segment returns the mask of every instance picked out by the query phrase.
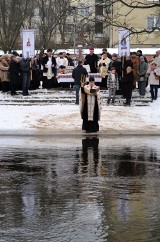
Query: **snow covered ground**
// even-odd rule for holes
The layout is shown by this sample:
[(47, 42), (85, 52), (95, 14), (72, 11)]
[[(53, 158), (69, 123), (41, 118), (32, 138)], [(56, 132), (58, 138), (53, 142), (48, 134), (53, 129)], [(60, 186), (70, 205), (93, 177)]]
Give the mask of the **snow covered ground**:
[[(80, 116), (79, 107), (78, 105), (70, 104), (53, 104), (51, 105), (35, 105), (31, 106), (17, 105), (0, 105), (0, 135), (8, 134), (19, 135), (31, 134), (36, 135), (47, 134), (51, 135), (58, 134), (85, 134), (81, 129), (82, 121)], [(101, 121), (99, 122), (100, 128), (99, 134), (103, 135), (114, 134), (154, 134), (160, 135), (160, 96), (157, 100), (145, 107), (141, 107), (133, 106), (129, 107), (117, 106), (103, 106), (102, 113)], [(2, 97), (3, 93), (0, 93), (0, 97)]]

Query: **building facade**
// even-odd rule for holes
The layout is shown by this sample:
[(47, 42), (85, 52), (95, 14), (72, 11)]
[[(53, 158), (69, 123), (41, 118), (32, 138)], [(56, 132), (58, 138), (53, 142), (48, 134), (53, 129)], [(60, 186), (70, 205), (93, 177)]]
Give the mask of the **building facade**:
[[(75, 46), (81, 45), (85, 48), (92, 46), (99, 47), (116, 48), (118, 45), (118, 30), (122, 28), (126, 28), (130, 30), (130, 38), (131, 48), (144, 47), (144, 48), (151, 47), (160, 48), (160, 7), (146, 8), (131, 8), (132, 0), (125, 0), (126, 5), (120, 1), (110, 0), (68, 0), (66, 6), (60, 8), (65, 12), (56, 24), (54, 19), (47, 25), (55, 24), (51, 37), (58, 48), (75, 48)], [(44, 14), (45, 18), (42, 16), (43, 11), (35, 8), (35, 13), (33, 19), (34, 25), (37, 30), (37, 36), (42, 36), (45, 30), (44, 25), (47, 14)], [(160, 0), (139, 0), (141, 6), (149, 6), (155, 3), (160, 3)], [(59, 11), (60, 6), (55, 5), (55, 12)], [(42, 46), (43, 39), (41, 43)], [(53, 0), (53, 2), (57, 0)]]
[[(130, 40), (131, 48), (136, 48), (140, 47), (147, 48), (159, 48), (160, 46), (160, 7), (146, 8), (131, 8), (124, 5), (119, 2), (118, 2), (113, 5), (112, 17), (113, 19), (113, 26), (110, 27), (111, 35), (110, 42), (110, 46), (113, 47), (117, 47), (118, 43), (118, 29), (124, 26), (130, 30)], [(154, 0), (155, 1), (147, 0), (144, 0), (140, 1), (141, 5), (144, 4), (144, 6), (151, 5), (155, 3), (160, 3), (160, 1)], [(132, 2), (130, 0), (126, 0), (127, 4), (128, 3)]]

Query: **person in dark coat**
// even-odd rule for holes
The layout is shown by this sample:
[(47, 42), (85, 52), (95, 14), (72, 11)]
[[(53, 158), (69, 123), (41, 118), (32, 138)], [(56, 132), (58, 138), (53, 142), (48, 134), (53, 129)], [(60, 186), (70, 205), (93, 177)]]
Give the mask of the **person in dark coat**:
[(22, 75), (22, 86), (23, 96), (25, 96), (29, 95), (29, 92), (28, 92), (30, 85), (30, 79), (31, 63), (30, 65), (31, 60), (28, 58), (22, 58), (21, 62), (20, 63), (20, 67)]
[(133, 64), (131, 60), (131, 56), (124, 56), (126, 57), (123, 56), (121, 60), (122, 62), (122, 82), (121, 80), (122, 88), (122, 94), (125, 99), (125, 89), (124, 91), (125, 86), (124, 88), (125, 83), (123, 82), (125, 82), (124, 78), (126, 75), (126, 73), (127, 67), (131, 67), (133, 70)]
[(112, 55), (112, 60), (109, 65), (108, 71), (112, 71), (110, 70), (114, 67), (116, 70), (116, 72), (118, 76), (119, 86), (119, 90), (116, 92), (120, 92), (116, 94), (120, 94), (122, 91), (122, 65), (120, 61), (119, 61), (116, 53), (115, 53), (113, 54)]
[(38, 53), (35, 57), (35, 58), (32, 59), (32, 79), (30, 85), (30, 90), (34, 90), (39, 88), (40, 84), (40, 65), (39, 60), (39, 56)]
[(69, 52), (68, 54), (67, 52), (66, 57), (68, 60), (68, 66), (74, 66), (74, 61), (73, 63), (72, 57), (71, 59)]
[(84, 65), (89, 65), (90, 67), (90, 72), (93, 73), (97, 73), (98, 63), (98, 59), (99, 59), (97, 55), (95, 54), (94, 53), (94, 48), (90, 48), (90, 54), (86, 55), (84, 63)]
[(16, 92), (18, 88), (19, 81), (20, 65), (17, 61), (17, 57), (14, 55), (10, 57), (12, 58), (11, 59), (9, 67), (9, 71), (10, 83), (11, 95), (18, 95), (18, 93)]
[(76, 68), (75, 67), (72, 73), (72, 77), (74, 80), (74, 86), (73, 86), (76, 91), (76, 103), (74, 104), (79, 104), (79, 92), (81, 85), (82, 82), (85, 82), (87, 75), (88, 77), (88, 73), (86, 69), (86, 68), (83, 67), (83, 63), (84, 62), (80, 61), (79, 60), (78, 65)]
[(126, 73), (124, 77), (123, 87), (124, 89), (123, 88), (124, 92), (124, 95), (126, 99), (126, 103), (125, 101), (124, 105), (129, 106), (130, 106), (132, 94), (133, 87), (133, 83), (134, 77), (132, 68), (129, 65), (126, 69)]
[(42, 87), (47, 89), (52, 88), (57, 86), (55, 77), (56, 73), (56, 60), (52, 55), (52, 49), (48, 49), (47, 51), (47, 55), (45, 57), (44, 56), (42, 60), (43, 72), (43, 83)]

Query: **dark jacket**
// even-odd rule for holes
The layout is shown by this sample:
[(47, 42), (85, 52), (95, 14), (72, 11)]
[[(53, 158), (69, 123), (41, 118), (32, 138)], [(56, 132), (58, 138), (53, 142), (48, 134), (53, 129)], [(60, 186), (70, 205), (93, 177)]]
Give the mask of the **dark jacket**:
[(15, 62), (17, 61), (12, 60), (10, 63), (9, 68), (9, 76), (11, 77), (15, 75), (18, 75), (20, 71), (20, 63)]
[(116, 60), (117, 61), (111, 61), (109, 64), (108, 72), (109, 71), (110, 71), (112, 67), (115, 67), (116, 68), (116, 72), (117, 72), (119, 78), (121, 76), (122, 72), (121, 62)]
[(22, 73), (30, 73), (30, 59), (22, 59), (20, 63), (20, 66)]
[(79, 65), (75, 68), (74, 69), (72, 73), (72, 77), (74, 80), (74, 84), (76, 85), (80, 85), (81, 79), (83, 74), (84, 77), (88, 76), (88, 72), (87, 72), (86, 68), (85, 68), (81, 65)]
[(97, 73), (98, 61), (98, 56), (95, 54), (91, 55), (89, 54), (87, 55), (86, 55), (84, 64), (87, 65), (89, 64), (90, 65), (90, 69), (91, 73)]
[(72, 58), (68, 57), (66, 57), (68, 60), (68, 66), (74, 66), (74, 62), (73, 62)]

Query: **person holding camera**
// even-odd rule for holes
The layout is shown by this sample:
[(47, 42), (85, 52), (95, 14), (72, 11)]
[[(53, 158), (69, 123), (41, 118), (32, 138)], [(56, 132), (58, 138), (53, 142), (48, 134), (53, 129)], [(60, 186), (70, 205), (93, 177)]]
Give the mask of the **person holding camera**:
[(159, 82), (160, 78), (160, 68), (158, 67), (156, 62), (152, 62), (150, 66), (147, 71), (148, 77), (148, 82), (150, 86), (150, 88), (151, 96), (152, 100), (156, 100), (157, 99), (158, 89)]
[(89, 77), (89, 84), (87, 85), (86, 86), (83, 82), (81, 85), (81, 104), (80, 108), (81, 114), (82, 120), (83, 118), (82, 130), (84, 130), (88, 133), (89, 132), (95, 132), (99, 131), (99, 126), (98, 121), (100, 120), (101, 110), (101, 100), (100, 91), (99, 87), (95, 85), (95, 80), (93, 76)]

